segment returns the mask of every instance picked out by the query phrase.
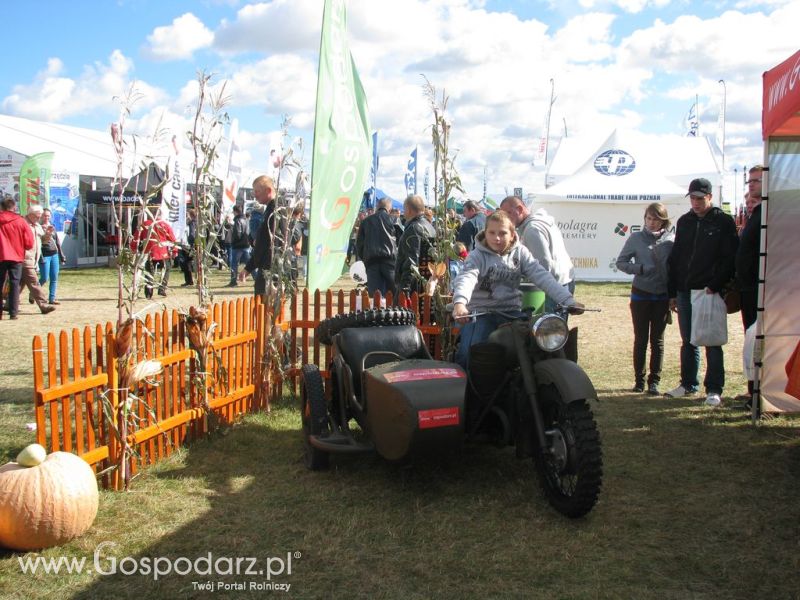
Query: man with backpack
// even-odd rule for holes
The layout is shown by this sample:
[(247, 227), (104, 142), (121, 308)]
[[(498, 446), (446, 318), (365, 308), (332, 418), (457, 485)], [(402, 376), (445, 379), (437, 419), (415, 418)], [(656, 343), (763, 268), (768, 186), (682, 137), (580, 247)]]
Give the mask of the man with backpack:
[(236, 203), (233, 208), (234, 219), (231, 228), (230, 240), (231, 245), (230, 256), (230, 267), (231, 275), (229, 284), (225, 287), (236, 287), (238, 284), (237, 280), (239, 263), (246, 263), (249, 258), (250, 252), (250, 244), (248, 226), (247, 220), (244, 218), (242, 207)]

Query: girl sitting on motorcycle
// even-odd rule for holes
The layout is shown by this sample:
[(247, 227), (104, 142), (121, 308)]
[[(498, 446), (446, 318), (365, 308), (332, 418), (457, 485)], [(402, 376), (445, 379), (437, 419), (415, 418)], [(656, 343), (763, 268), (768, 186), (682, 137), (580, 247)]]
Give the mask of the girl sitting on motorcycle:
[[(474, 251), (469, 253), (463, 268), (454, 282), (453, 307), (453, 318), (462, 323), (460, 342), (456, 355), (456, 362), (467, 369), (470, 346), (486, 340), (491, 332), (501, 324), (516, 319), (526, 317), (522, 310), (522, 293), (519, 288), (522, 277), (534, 284), (557, 302), (570, 308), (571, 313), (580, 315), (584, 307), (536, 260), (525, 246), (518, 243), (516, 231), (507, 214), (502, 211), (496, 211), (487, 218), (485, 229), (476, 236)], [(469, 313), (477, 313), (472, 319)]]

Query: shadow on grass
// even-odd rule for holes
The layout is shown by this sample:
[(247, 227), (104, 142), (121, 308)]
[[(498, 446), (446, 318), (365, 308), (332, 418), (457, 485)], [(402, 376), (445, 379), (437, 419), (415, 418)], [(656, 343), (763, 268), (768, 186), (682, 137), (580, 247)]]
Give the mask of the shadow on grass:
[[(359, 597), (358, 586), (371, 591), (369, 597), (381, 597), (382, 576), (401, 581), (403, 568), (418, 568), (415, 543), (421, 544), (425, 553), (432, 537), (460, 537), (451, 520), (462, 524), (485, 512), (494, 516), (510, 501), (552, 521), (562, 521), (536, 493), (531, 462), (519, 463), (510, 449), (502, 451), (492, 447), (468, 448), (462, 453), (416, 463), (411, 467), (387, 463), (374, 455), (332, 456), (328, 472), (309, 472), (303, 464), (301, 437), (296, 423), (273, 428), (263, 414), (232, 429), (228, 435), (193, 444), (185, 452), (184, 466), (162, 470), (133, 485), (150, 485), (156, 490), (194, 490), (196, 504), (203, 506), (199, 514), (132, 557), (115, 554), (115, 546), (104, 547), (99, 563), (106, 572), (113, 568), (130, 570), (161, 557), (182, 569), (202, 557), (199, 571), (176, 575), (174, 571), (155, 580), (153, 574), (110, 574), (95, 578), (91, 585), (72, 597), (81, 599), (115, 597), (198, 597), (209, 594), (209, 581), (215, 593), (226, 591), (236, 597), (269, 593), (269, 584), (291, 584), (294, 597), (320, 597), (347, 590), (344, 596)], [(215, 572), (207, 573), (209, 552), (213, 561), (220, 560)], [(378, 562), (395, 558), (397, 565), (380, 568)], [(408, 580), (403, 584), (412, 589), (420, 583)], [(430, 523), (418, 517), (430, 510)], [(248, 571), (251, 558), (255, 567)]]
[[(34, 406), (33, 399), (33, 387), (32, 385), (28, 387), (4, 387), (0, 393), (0, 404), (22, 406), (24, 405), (29, 407), (31, 420), (33, 420), (33, 410)], [(24, 374), (30, 372), (22, 372)]]
[[(590, 598), (601, 588), (608, 597), (789, 597), (797, 588), (797, 537), (800, 449), (793, 423), (757, 428), (745, 426), (743, 414), (698, 408), (686, 402), (620, 396), (594, 406), (603, 439), (606, 475), (599, 505), (585, 520), (569, 521), (556, 514), (542, 498), (530, 461), (516, 461), (511, 450), (483, 446), (467, 447), (457, 455), (422, 461), (408, 468), (388, 463), (372, 455), (334, 456), (330, 472), (308, 472), (303, 465), (298, 412), (282, 404), (270, 415), (251, 416), (227, 435), (195, 443), (183, 452), (183, 462), (154, 469), (134, 484), (134, 491), (110, 498), (120, 505), (120, 513), (95, 526), (120, 545), (102, 548), (99, 564), (107, 572), (115, 565), (118, 573), (98, 576), (73, 598), (203, 597), (213, 592), (229, 598), (269, 595), (268, 584), (291, 584), (290, 597), (424, 598), (441, 597), (531, 597), (531, 589), (544, 596)], [(170, 531), (155, 541), (139, 531), (137, 518)], [(121, 553), (125, 534), (142, 537), (141, 550), (128, 557)], [(155, 577), (140, 570), (160, 558), (174, 572)]]

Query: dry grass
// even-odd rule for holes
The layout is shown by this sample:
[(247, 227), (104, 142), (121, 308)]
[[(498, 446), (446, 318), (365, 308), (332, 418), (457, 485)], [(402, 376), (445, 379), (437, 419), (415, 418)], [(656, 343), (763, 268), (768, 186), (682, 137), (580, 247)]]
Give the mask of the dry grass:
[[(798, 597), (798, 496), (800, 492), (800, 428), (796, 420), (780, 417), (752, 427), (746, 414), (729, 406), (729, 397), (742, 392), (740, 323), (732, 316), (726, 359), (728, 379), (724, 409), (704, 409), (697, 400), (656, 398), (627, 393), (633, 382), (630, 364), (631, 329), (625, 285), (578, 285), (579, 298), (604, 312), (573, 318), (581, 332), (580, 357), (603, 398), (594, 408), (604, 444), (605, 476), (600, 502), (586, 519), (569, 522), (550, 509), (539, 493), (529, 462), (515, 461), (510, 452), (482, 446), (467, 448), (459, 455), (401, 468), (369, 456), (334, 458), (330, 473), (308, 473), (302, 464), (296, 403), (289, 397), (271, 413), (250, 416), (224, 436), (194, 444), (138, 478), (129, 494), (102, 492), (100, 513), (93, 528), (80, 539), (40, 555), (85, 557), (94, 572), (93, 554), (102, 542), (113, 541), (103, 554), (143, 565), (144, 558), (256, 557), (261, 575), (149, 575), (22, 575), (17, 559), (37, 555), (0, 555), (0, 598), (163, 598), (208, 596), (192, 582), (265, 583), (268, 559), (294, 553), (291, 574), (274, 575), (270, 581), (292, 585), (288, 597), (299, 598), (791, 598)], [(96, 278), (90, 307), (69, 306), (47, 317), (23, 315), (17, 323), (0, 323), (18, 328), (13, 351), (3, 347), (3, 363), (29, 361), (29, 341), (21, 338), (53, 327), (55, 316), (74, 318), (82, 324), (113, 317), (113, 285), (105, 273), (75, 274), (76, 282)], [(10, 417), (0, 432), (3, 447), (23, 445), (4, 429), (21, 426), (20, 415), (30, 411), (30, 375), (24, 365), (4, 369), (2, 378), (21, 391), (0, 404)], [(677, 382), (678, 327), (668, 330), (665, 387)], [(270, 591), (216, 591), (219, 597), (261, 597)], [(71, 295), (68, 275), (65, 279), (65, 300)]]

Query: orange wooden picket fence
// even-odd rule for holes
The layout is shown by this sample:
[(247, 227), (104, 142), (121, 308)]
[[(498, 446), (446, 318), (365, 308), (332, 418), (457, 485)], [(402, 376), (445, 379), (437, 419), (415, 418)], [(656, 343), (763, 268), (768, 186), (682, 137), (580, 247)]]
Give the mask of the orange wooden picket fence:
[[(121, 488), (118, 471), (110, 468), (117, 464), (121, 446), (112, 424), (119, 399), (113, 324), (109, 323), (47, 334), (46, 338), (33, 337), (34, 399), (37, 441), (49, 451), (75, 452), (101, 474), (104, 487)], [(378, 292), (372, 297), (365, 291), (302, 291), (288, 302), (277, 322), (283, 333), (283, 355), (278, 361), (284, 368), (273, 373), (271, 378), (262, 377), (269, 323), (264, 306), (255, 296), (211, 305), (209, 320), (217, 324), (212, 344), (227, 374), (227, 385), (220, 381), (209, 393), (209, 405), (222, 423), (229, 423), (246, 413), (269, 409), (270, 399), (281, 396), (285, 380), (296, 395), (302, 364), (316, 364), (327, 377), (328, 348), (315, 339), (314, 329), (319, 322), (338, 314), (395, 303), (390, 293), (384, 304)], [(184, 321), (175, 309), (147, 315), (134, 331), (136, 362), (157, 358), (165, 369), (156, 379), (158, 385), (142, 383), (132, 392), (143, 401), (134, 403), (128, 441), (137, 451), (130, 466), (132, 473), (171, 454), (176, 448), (208, 432), (208, 422), (201, 405), (197, 361), (186, 340)], [(440, 328), (434, 321), (431, 297), (414, 294), (408, 297), (401, 293), (396, 304), (414, 309), (418, 316), (418, 325), (434, 356), (441, 357), (438, 336)], [(274, 383), (271, 390), (263, 382), (268, 379)]]
[[(38, 442), (50, 451), (74, 452), (100, 472), (114, 465), (120, 446), (113, 426), (119, 395), (113, 324), (108, 324), (48, 334), (44, 340), (36, 335), (33, 340), (34, 400)], [(165, 369), (157, 378), (158, 386), (141, 383), (132, 392), (143, 401), (133, 403), (129, 440), (137, 455), (131, 465), (131, 473), (171, 454), (177, 447), (207, 431), (207, 423), (200, 402), (196, 360), (186, 341), (184, 321), (176, 310), (147, 315), (143, 322), (138, 322), (134, 334), (135, 360), (158, 359)], [(218, 382), (209, 394), (209, 404), (221, 422), (230, 422), (242, 414), (264, 408), (268, 400), (259, 387), (264, 324), (264, 306), (252, 297), (211, 305), (209, 319), (217, 324), (212, 345), (228, 374), (227, 383)], [(108, 487), (119, 488), (118, 478), (113, 472), (103, 477), (103, 484)]]

